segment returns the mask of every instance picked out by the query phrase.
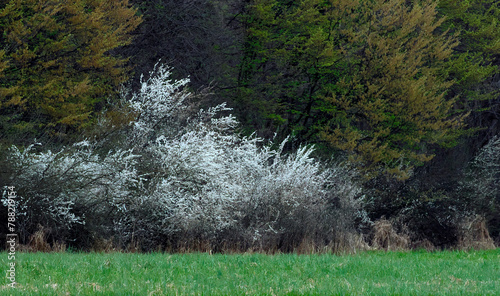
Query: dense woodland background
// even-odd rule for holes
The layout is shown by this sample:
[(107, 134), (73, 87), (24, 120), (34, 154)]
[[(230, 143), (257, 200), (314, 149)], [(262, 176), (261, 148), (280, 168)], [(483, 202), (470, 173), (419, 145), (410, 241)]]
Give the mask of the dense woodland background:
[[(452, 1), (356, 0), (278, 0), (106, 1), (98, 0), (58, 1), (13, 0), (0, 2), (0, 184), (17, 187), (17, 226), (22, 244), (30, 244), (43, 234), (48, 242), (90, 251), (108, 243), (118, 248), (181, 250), (234, 250), (293, 251), (306, 246), (337, 251), (359, 248), (420, 248), (492, 247), (500, 241), (500, 6), (496, 0)], [(5, 189), (1, 216), (7, 217)], [(1, 233), (7, 233), (6, 222), (0, 225)]]

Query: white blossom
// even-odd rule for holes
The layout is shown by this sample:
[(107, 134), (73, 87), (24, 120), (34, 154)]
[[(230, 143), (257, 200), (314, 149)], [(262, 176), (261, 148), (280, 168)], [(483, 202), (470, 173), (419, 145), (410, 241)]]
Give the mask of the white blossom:
[[(234, 116), (226, 113), (231, 110), (224, 103), (207, 109), (194, 110), (187, 102), (192, 95), (184, 89), (189, 79), (172, 81), (170, 68), (157, 64), (147, 80), (142, 79), (139, 92), (123, 97), (134, 113), (135, 119), (113, 151), (104, 151), (90, 140), (83, 141), (57, 151), (33, 152), (31, 146), (22, 151), (15, 147), (11, 148), (10, 159), (16, 173), (13, 178), (22, 189), (22, 203), (31, 206), (22, 208), (25, 214), (41, 211), (49, 214), (51, 222), (67, 228), (76, 223), (94, 223), (105, 220), (111, 230), (124, 241), (139, 239), (146, 243), (156, 239), (173, 237), (178, 233), (200, 232), (207, 239), (215, 239), (226, 231), (238, 231), (240, 237), (252, 244), (289, 232), (300, 231), (308, 232), (333, 231), (334, 224), (340, 225), (340, 217), (358, 209), (355, 199), (359, 189), (350, 178), (353, 172), (339, 166), (328, 167), (312, 158), (313, 147), (301, 147), (293, 154), (282, 153), (286, 140), (281, 143), (278, 149), (272, 149), (272, 145), (254, 136), (245, 137), (235, 133), (238, 123)], [(341, 208), (331, 207), (334, 198), (340, 199)], [(75, 214), (75, 206), (82, 212), (81, 217)]]

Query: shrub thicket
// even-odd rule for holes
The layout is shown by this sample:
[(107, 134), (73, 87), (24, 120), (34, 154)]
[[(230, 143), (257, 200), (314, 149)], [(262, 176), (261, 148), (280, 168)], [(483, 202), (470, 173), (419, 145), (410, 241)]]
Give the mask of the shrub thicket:
[(431, 244), (435, 247), (441, 248), (460, 247), (483, 247), (492, 245), (490, 235), (496, 242), (500, 242), (499, 234), (500, 182), (500, 141), (498, 137), (494, 137), (491, 141), (481, 149), (474, 158), (453, 176), (447, 176), (440, 182), (425, 183), (421, 175), (416, 175), (404, 183), (392, 182), (379, 178), (366, 183), (364, 187), (364, 205), (372, 220), (376, 220), (383, 216), (387, 216), (401, 231), (404, 227), (409, 234), (413, 246), (418, 246), (422, 243)]
[[(12, 147), (6, 161), (11, 170), (9, 181), (18, 190), (18, 215), (20, 223), (21, 242), (26, 242), (30, 234), (35, 232), (39, 224), (51, 230), (47, 239), (89, 248), (99, 238), (115, 237), (118, 246), (139, 245), (144, 250), (167, 248), (174, 250), (189, 249), (207, 249), (219, 251), (226, 249), (257, 249), (292, 251), (306, 240), (318, 246), (346, 244), (341, 241), (353, 227), (353, 220), (359, 209), (355, 198), (360, 189), (351, 181), (354, 171), (340, 166), (326, 166), (310, 157), (313, 147), (301, 147), (294, 154), (282, 155), (283, 143), (277, 150), (257, 137), (241, 137), (234, 131), (238, 123), (232, 115), (219, 115), (229, 110), (224, 104), (205, 110), (193, 110), (188, 102), (193, 95), (183, 89), (189, 80), (170, 81), (170, 68), (158, 65), (147, 80), (142, 81), (140, 92), (123, 96), (124, 104), (135, 118), (129, 126), (114, 131), (115, 148), (109, 149), (99, 143), (109, 143), (106, 139), (99, 141), (83, 141), (55, 152), (38, 150), (32, 145), (23, 150)], [(107, 126), (106, 119), (102, 119), (102, 126)]]

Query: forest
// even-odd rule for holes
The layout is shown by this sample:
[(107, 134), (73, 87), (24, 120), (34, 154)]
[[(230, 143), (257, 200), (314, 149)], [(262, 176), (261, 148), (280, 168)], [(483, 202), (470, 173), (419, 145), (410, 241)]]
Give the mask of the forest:
[(1, 0), (0, 5), (0, 177), (2, 197), (0, 232), (3, 243), (7, 233), (11, 192), (15, 192), (15, 228), (20, 244), (30, 248), (41, 242), (48, 249), (63, 246), (77, 250), (98, 250), (109, 247), (124, 250), (293, 252), (305, 248), (338, 252), (360, 249), (486, 249), (500, 246), (500, 7), (497, 0), (129, 0), (81, 0), (71, 1)]

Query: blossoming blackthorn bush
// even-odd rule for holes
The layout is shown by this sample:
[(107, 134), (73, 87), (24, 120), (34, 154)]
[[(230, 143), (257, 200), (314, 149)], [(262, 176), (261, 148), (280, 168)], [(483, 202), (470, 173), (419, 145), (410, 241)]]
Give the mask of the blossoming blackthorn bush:
[[(132, 195), (133, 189), (139, 186), (139, 180), (135, 166), (137, 156), (132, 154), (130, 150), (117, 149), (101, 156), (95, 152), (95, 148), (91, 143), (84, 141), (62, 149), (57, 152), (48, 151), (44, 152), (33, 152), (35, 144), (29, 146), (22, 151), (15, 146), (11, 147), (6, 163), (12, 171), (10, 184), (15, 186), (17, 193), (17, 227), (22, 241), (26, 241), (30, 235), (35, 232), (39, 224), (50, 229), (53, 236), (59, 240), (65, 240), (70, 239), (69, 232), (76, 224), (84, 224), (90, 219), (96, 218), (105, 219), (109, 209), (115, 206), (116, 202)], [(89, 227), (93, 229), (99, 225), (94, 221)]]
[(119, 140), (113, 149), (105, 149), (96, 142), (84, 141), (56, 152), (35, 152), (31, 146), (22, 151), (13, 146), (8, 158), (12, 171), (11, 178), (19, 192), (19, 220), (23, 221), (22, 231), (25, 237), (40, 224), (53, 228), (54, 239), (70, 242), (78, 235), (70, 230), (75, 227), (86, 230), (81, 233), (94, 237), (114, 237), (119, 245), (138, 244), (146, 251), (160, 247), (173, 249), (196, 248), (203, 244), (213, 250), (236, 249), (277, 249), (290, 252), (305, 240), (321, 245), (337, 243), (342, 234), (353, 230), (352, 224), (360, 209), (356, 197), (360, 190), (352, 180), (355, 171), (338, 165), (327, 165), (312, 158), (313, 147), (300, 147), (294, 154), (284, 155), (282, 142), (278, 150), (254, 136), (244, 137), (235, 132), (238, 123), (224, 103), (207, 109), (195, 110), (189, 102), (193, 95), (184, 89), (189, 80), (171, 81), (169, 67), (158, 64), (147, 79), (141, 78), (141, 89), (135, 94), (125, 94), (123, 98), (134, 118), (130, 125), (121, 130)]
[(477, 213), (485, 217), (487, 223), (492, 236), (495, 238), (497, 243), (500, 243), (500, 136), (495, 136), (480, 151), (470, 164), (467, 173), (467, 179), (464, 183), (464, 187), (470, 190), (466, 191), (471, 193), (471, 198), (475, 209)]

